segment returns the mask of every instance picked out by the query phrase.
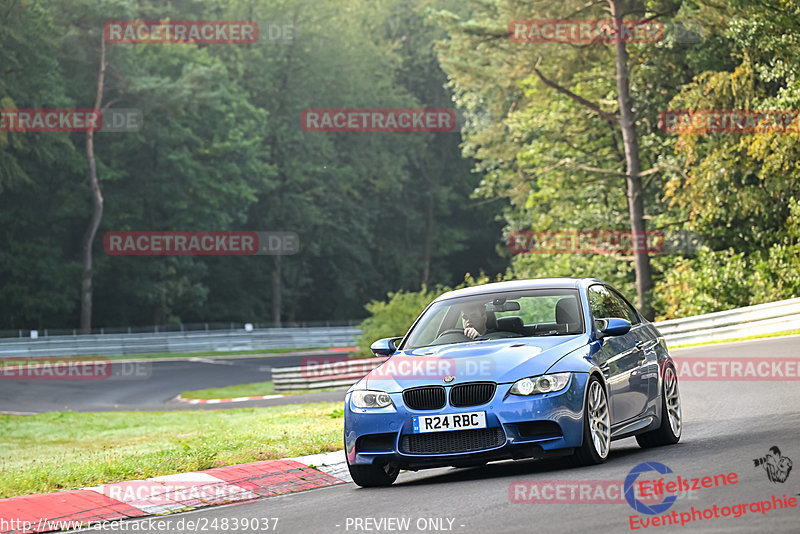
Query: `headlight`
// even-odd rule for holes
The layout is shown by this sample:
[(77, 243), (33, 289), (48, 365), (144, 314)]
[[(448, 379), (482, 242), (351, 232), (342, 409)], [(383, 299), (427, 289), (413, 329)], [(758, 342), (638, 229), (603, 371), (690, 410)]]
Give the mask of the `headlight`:
[(555, 374), (543, 375), (537, 377), (525, 378), (518, 381), (513, 384), (510, 390), (510, 394), (526, 396), (529, 395), (556, 392), (565, 388), (569, 381), (571, 373), (559, 373)]
[(356, 390), (352, 392), (352, 401), (354, 406), (358, 408), (380, 408), (392, 405), (391, 397), (386, 393), (381, 391), (365, 390)]
[(365, 389), (363, 382), (363, 380), (359, 381), (354, 384), (348, 389), (346, 393), (350, 393), (353, 391), (361, 389)]

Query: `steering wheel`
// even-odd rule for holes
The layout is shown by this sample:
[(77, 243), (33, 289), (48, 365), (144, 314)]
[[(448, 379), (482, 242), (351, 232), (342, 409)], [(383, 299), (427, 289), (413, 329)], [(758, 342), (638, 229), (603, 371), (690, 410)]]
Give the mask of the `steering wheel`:
[(436, 338), (441, 337), (448, 334), (461, 334), (461, 335), (466, 337), (464, 333), (463, 329), (447, 329), (439, 334)]

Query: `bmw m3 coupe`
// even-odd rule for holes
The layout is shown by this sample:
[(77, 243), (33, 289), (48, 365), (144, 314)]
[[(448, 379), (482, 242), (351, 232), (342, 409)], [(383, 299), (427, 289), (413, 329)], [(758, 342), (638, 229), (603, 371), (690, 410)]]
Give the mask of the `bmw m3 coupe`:
[(612, 440), (634, 436), (642, 447), (675, 444), (681, 437), (681, 406), (675, 367), (661, 334), (617, 290), (600, 280), (563, 278), (501, 282), (461, 289), (441, 295), (421, 313), (404, 337), (378, 340), (371, 347), (374, 354), (389, 358), (350, 388), (346, 395), (344, 439), (348, 466), (354, 482), (362, 487), (392, 485), (401, 469), (414, 470), (434, 467), (480, 465), (493, 460), (571, 456), (577, 464), (588, 465), (606, 461)]

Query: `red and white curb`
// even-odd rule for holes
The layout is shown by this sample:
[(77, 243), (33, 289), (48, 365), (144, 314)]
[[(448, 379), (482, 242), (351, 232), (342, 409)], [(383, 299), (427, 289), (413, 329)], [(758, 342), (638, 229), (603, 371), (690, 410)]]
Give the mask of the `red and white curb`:
[(256, 396), (218, 399), (187, 399), (180, 396), (175, 397), (173, 401), (189, 404), (211, 404), (230, 403), (260, 400), (265, 400), (281, 398), (286, 395), (275, 394), (275, 395)]
[(81, 525), (92, 526), (101, 522), (173, 513), (222, 504), (243, 503), (260, 498), (350, 482), (343, 451), (281, 460), (266, 461), (216, 468), (204, 471), (162, 476), (141, 480), (112, 483), (83, 489), (0, 499), (0, 534), (21, 534), (59, 530), (76, 529)]

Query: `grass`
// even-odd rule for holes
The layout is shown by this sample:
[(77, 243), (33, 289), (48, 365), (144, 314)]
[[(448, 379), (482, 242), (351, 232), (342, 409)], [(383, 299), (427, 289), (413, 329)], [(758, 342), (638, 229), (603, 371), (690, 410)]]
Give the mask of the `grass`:
[(685, 348), (693, 347), (697, 346), (708, 345), (741, 341), (760, 339), (766, 338), (781, 337), (800, 334), (800, 329), (786, 331), (773, 333), (752, 335), (753, 336), (739, 337), (730, 339), (701, 342), (689, 344), (684, 344), (672, 346), (669, 346), (670, 349)]
[(206, 469), (227, 465), (334, 451), (342, 448), (343, 413), (339, 403), (315, 403), (274, 407), (207, 411), (78, 413), (74, 412), (55, 412), (26, 416), (0, 415), (0, 498), (92, 486), (98, 484)]
[[(179, 358), (183, 359), (196, 357), (215, 358), (234, 357), (246, 355), (260, 355), (294, 353), (302, 353), (310, 351), (330, 349), (330, 347), (317, 347), (315, 348), (305, 348), (301, 349), (293, 348), (235, 351), (215, 351), (184, 353), (163, 353), (141, 354), (114, 355), (106, 356), (100, 355), (64, 356), (42, 357), (41, 361), (59, 361), (68, 360), (73, 362), (82, 361), (91, 361), (100, 358), (112, 360), (152, 359)], [(28, 360), (32, 357), (4, 357), (0, 362), (0, 366), (7, 365), (19, 365), (19, 359)]]
[[(180, 395), (185, 399), (224, 399), (242, 397), (250, 397), (271, 395), (276, 394), (272, 380), (266, 382), (262, 382), (199, 390), (185, 392)], [(293, 395), (309, 393), (317, 393), (333, 391), (332, 389), (300, 390), (279, 393), (282, 395)]]
[(222, 399), (242, 397), (260, 396), (271, 395), (275, 394), (274, 384), (272, 381), (262, 382), (198, 390), (181, 393), (181, 397), (187, 399)]

